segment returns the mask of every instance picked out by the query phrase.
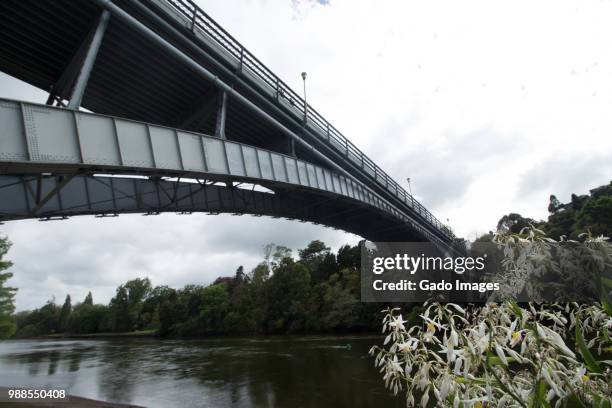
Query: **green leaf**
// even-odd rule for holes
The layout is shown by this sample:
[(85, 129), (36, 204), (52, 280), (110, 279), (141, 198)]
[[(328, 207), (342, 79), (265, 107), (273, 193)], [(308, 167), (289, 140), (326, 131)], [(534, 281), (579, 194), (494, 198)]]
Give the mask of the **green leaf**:
[(610, 288), (612, 288), (612, 279), (604, 277), (602, 277), (601, 280), (604, 286), (606, 286)]
[(535, 397), (534, 404), (535, 407), (543, 406), (548, 403), (546, 400), (547, 384), (543, 381), (539, 380), (538, 383), (537, 387), (537, 391), (534, 397)]
[[(602, 304), (602, 307), (606, 312), (609, 316), (612, 316), (612, 300), (608, 294), (607, 290), (603, 287), (602, 286), (601, 291), (600, 300)], [(604, 279), (603, 277), (602, 280)]]
[(592, 373), (593, 372), (598, 373), (602, 373), (601, 368), (589, 350), (586, 344), (582, 333), (578, 324), (576, 324), (575, 328), (575, 332), (576, 342), (581, 353), (584, 359), (585, 363)]
[(603, 408), (612, 408), (612, 403), (610, 399), (606, 399), (603, 397), (597, 394), (593, 393), (591, 393), (591, 395), (595, 403), (594, 407)]
[(522, 315), (523, 316), (521, 307), (514, 301), (511, 301), (510, 304), (511, 307), (514, 312), (517, 316), (518, 317), (522, 319)]
[[(492, 365), (498, 365), (505, 366), (500, 357), (491, 355), (489, 358), (489, 363)], [(512, 357), (508, 356), (506, 358), (509, 363), (517, 362), (516, 361), (516, 359)]]

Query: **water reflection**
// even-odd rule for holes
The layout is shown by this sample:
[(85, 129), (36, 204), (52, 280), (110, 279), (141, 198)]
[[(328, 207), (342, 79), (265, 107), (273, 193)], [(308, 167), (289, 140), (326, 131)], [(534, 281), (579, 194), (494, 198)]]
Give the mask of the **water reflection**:
[[(386, 392), (367, 352), (371, 345), (381, 341), (375, 337), (268, 337), (264, 338), (224, 338), (200, 340), (180, 340), (132, 339), (69, 341), (13, 341), (0, 343), (0, 385), (53, 384), (69, 388), (73, 394), (91, 398), (149, 406), (217, 407), (222, 406), (253, 407), (357, 407), (401, 406), (402, 398), (394, 398)], [(347, 349), (347, 342), (353, 347)]]

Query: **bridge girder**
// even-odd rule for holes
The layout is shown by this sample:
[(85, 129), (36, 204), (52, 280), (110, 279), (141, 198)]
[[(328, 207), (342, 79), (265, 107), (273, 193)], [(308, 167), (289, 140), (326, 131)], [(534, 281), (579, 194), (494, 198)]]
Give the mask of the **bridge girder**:
[[(376, 236), (380, 230), (402, 231), (404, 240), (436, 240), (427, 231), (391, 204), (381, 199), (366, 186), (327, 169), (293, 157), (211, 136), (101, 115), (42, 105), (0, 99), (0, 121), (3, 125), (0, 136), (0, 174), (24, 179), (22, 189), (35, 198), (20, 202), (25, 195), (12, 188), (0, 188), (0, 221), (28, 217), (45, 217), (66, 216), (64, 195), (69, 191), (75, 196), (80, 178), (98, 173), (112, 173), (126, 175), (139, 175), (154, 180), (171, 177), (213, 180), (230, 186), (237, 182), (255, 183), (273, 191), (280, 214), (287, 213), (286, 207), (278, 206), (294, 196), (302, 211), (295, 217), (359, 233), (364, 236)], [(116, 211), (121, 212), (146, 211), (145, 207), (125, 207)], [(53, 185), (42, 175), (47, 173), (61, 175)], [(71, 215), (84, 213), (83, 206), (75, 204)], [(175, 211), (207, 211), (190, 207), (182, 208), (176, 207)], [(50, 210), (49, 203), (57, 198), (60, 205)], [(90, 186), (84, 183), (81, 189), (86, 198)], [(396, 228), (388, 224), (388, 220), (394, 220)], [(395, 240), (400, 235), (386, 234)], [(367, 224), (372, 232), (361, 228)], [(81, 196), (76, 202), (87, 201)], [(232, 204), (233, 211), (241, 210)], [(383, 214), (386, 221), (379, 221)], [(37, 182), (34, 188), (31, 179)], [(108, 184), (115, 183), (112, 177)], [(10, 187), (14, 181), (5, 184)]]
[[(23, 219), (59, 220), (82, 215), (105, 217), (139, 213), (145, 215), (157, 215), (163, 213), (187, 214), (203, 212), (211, 214), (227, 213), (237, 215), (247, 214), (257, 216), (281, 217), (324, 225), (354, 233), (374, 241), (400, 241), (410, 237), (411, 231), (407, 224), (399, 225), (393, 218), (378, 210), (355, 202), (347, 198), (332, 198), (305, 191), (298, 193), (261, 191), (251, 187), (241, 188), (233, 183), (227, 184), (206, 180), (169, 180), (156, 177), (141, 178), (71, 173), (67, 174), (27, 175), (0, 175), (0, 222)], [(353, 214), (352, 219), (345, 216), (348, 208)]]

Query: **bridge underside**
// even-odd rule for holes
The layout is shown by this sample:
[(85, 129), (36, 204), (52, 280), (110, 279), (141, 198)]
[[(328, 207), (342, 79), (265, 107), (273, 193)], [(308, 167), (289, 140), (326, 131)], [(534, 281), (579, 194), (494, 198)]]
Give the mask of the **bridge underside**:
[[(86, 214), (105, 214), (209, 211), (278, 216), (314, 222), (338, 228), (378, 241), (430, 241), (442, 246), (450, 246), (455, 236), (423, 206), (215, 22), (188, 0), (1, 0), (0, 5), (0, 70), (50, 93), (47, 106), (0, 99), (0, 220), (59, 217)], [(244, 182), (264, 187), (268, 192), (244, 190)], [(139, 180), (95, 175), (142, 176)]]
[(357, 204), (353, 200), (304, 191), (260, 191), (257, 185), (237, 183), (223, 183), (210, 180), (188, 180), (101, 175), (70, 174), (0, 175), (0, 220), (4, 221), (35, 218), (42, 220), (53, 220), (80, 215), (111, 216), (129, 213), (141, 213), (145, 215), (156, 215), (162, 213), (188, 214), (198, 212), (213, 214), (226, 213), (237, 215), (250, 215), (292, 219), (324, 225), (350, 232), (374, 241), (402, 241), (413, 234), (406, 224), (400, 224), (383, 212)]

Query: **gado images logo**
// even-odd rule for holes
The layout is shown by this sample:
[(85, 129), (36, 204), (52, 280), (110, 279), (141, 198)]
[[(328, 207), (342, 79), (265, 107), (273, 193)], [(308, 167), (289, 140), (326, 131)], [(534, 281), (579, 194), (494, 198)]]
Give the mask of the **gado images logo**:
[(437, 297), (441, 300), (474, 301), (474, 295), (478, 296), (500, 290), (500, 283), (484, 281), (484, 276), (490, 263), (486, 253), (473, 256), (454, 257), (441, 255), (436, 247), (428, 243), (376, 243), (366, 242), (362, 247), (362, 301), (390, 301), (421, 302)]

